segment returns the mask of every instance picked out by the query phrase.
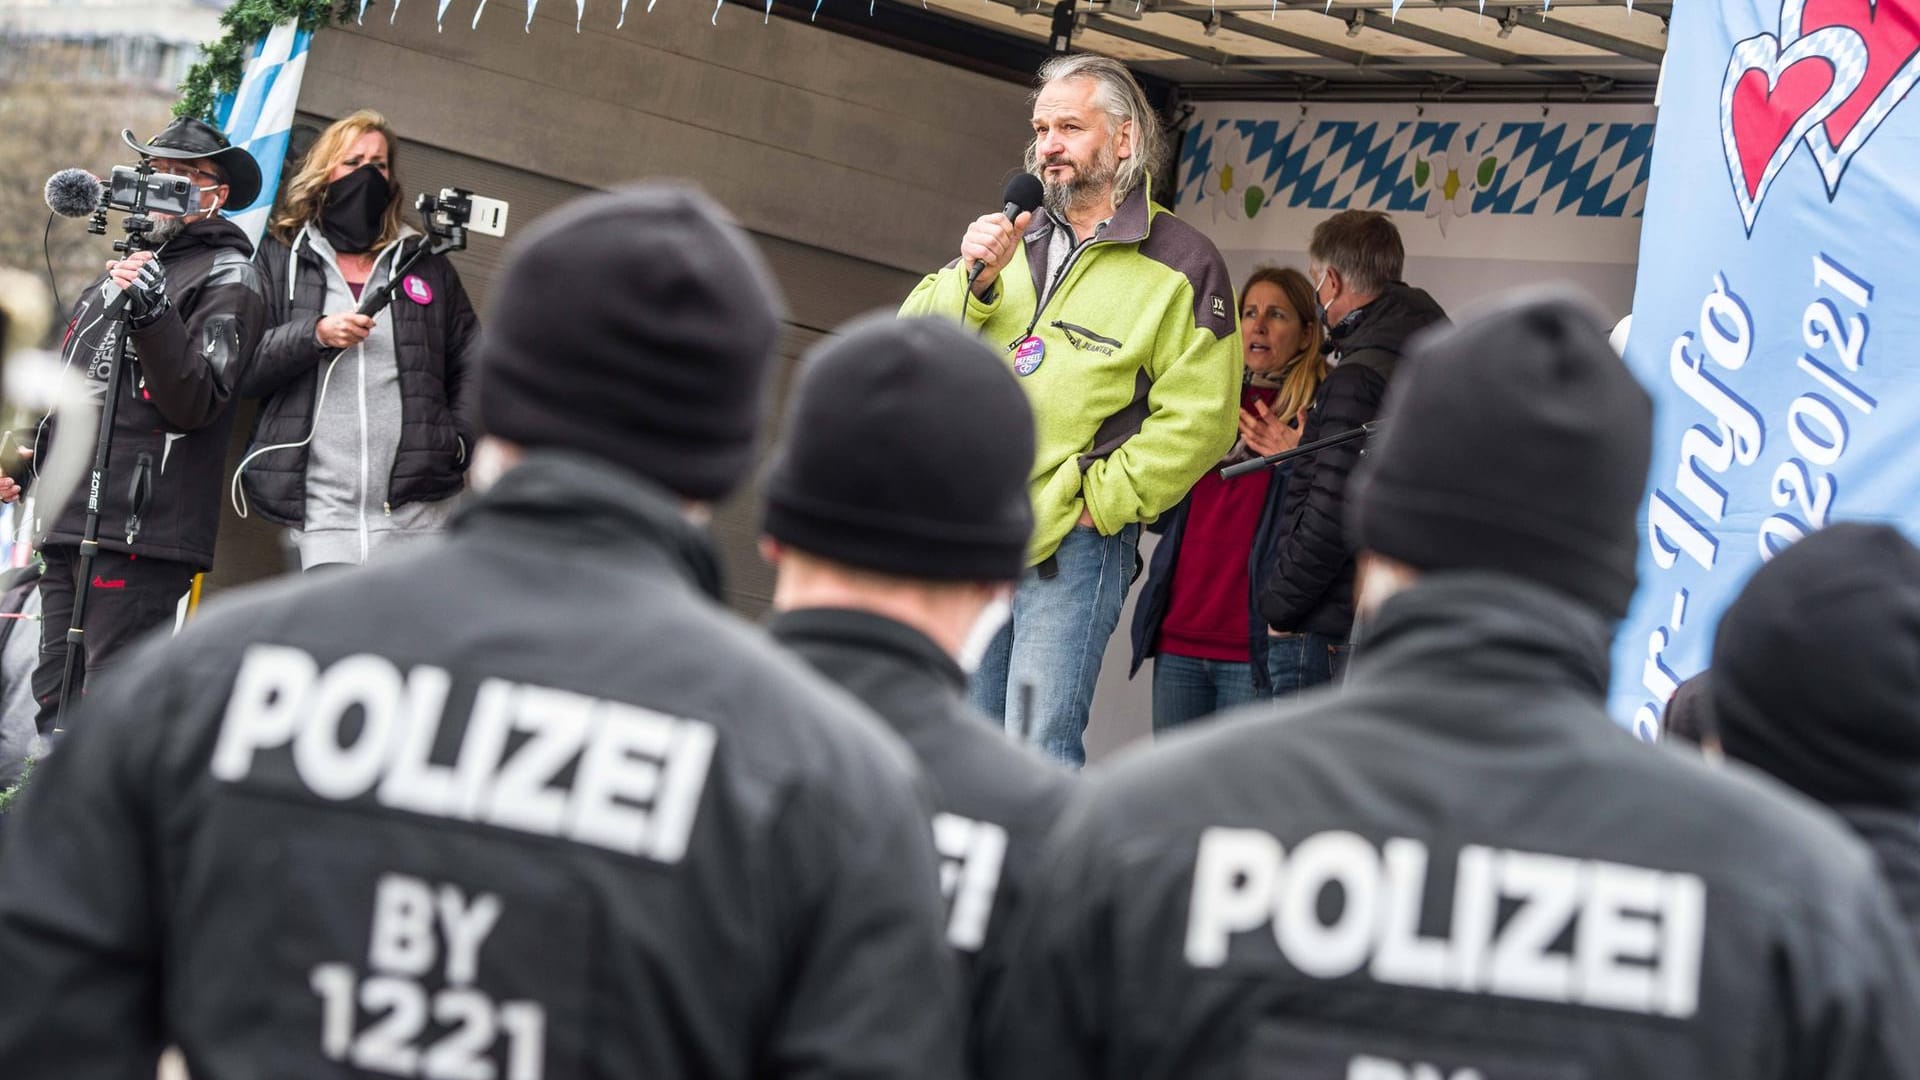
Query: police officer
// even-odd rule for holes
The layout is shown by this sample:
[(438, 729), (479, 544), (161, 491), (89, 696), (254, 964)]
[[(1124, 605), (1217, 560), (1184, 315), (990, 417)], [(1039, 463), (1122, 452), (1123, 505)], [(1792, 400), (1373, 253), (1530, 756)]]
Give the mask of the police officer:
[(1726, 756), (1754, 766), (1834, 811), (1872, 849), (1917, 942), (1920, 938), (1920, 550), (1891, 525), (1843, 522), (1816, 531), (1759, 568), (1721, 619), (1715, 635), (1712, 674), (1706, 691)]
[(1003, 965), (1004, 926), (1035, 865), (1039, 846), (1065, 800), (1072, 775), (1043, 761), (966, 703), (966, 676), (1006, 619), (1010, 590), (1022, 571), (1033, 517), (1026, 489), (1034, 442), (1032, 413), (1015, 378), (992, 352), (947, 319), (873, 316), (850, 325), (807, 358), (767, 486), (763, 547), (778, 571), (771, 630), (777, 639), (867, 704), (907, 741), (931, 777), (936, 808), (933, 829), (948, 912), (947, 941), (964, 958), (974, 1000)]
[(1002, 1078), (1225, 1076), (1311, 1080), (1907, 1077), (1920, 1075), (1915, 964), (1869, 853), (1836, 822), (1774, 787), (1636, 743), (1602, 711), (1610, 639), (1634, 589), (1637, 508), (1650, 459), (1650, 404), (1583, 303), (1550, 293), (1513, 301), (1465, 325), (1417, 340), (1388, 403), (1389, 426), (1357, 493), (1356, 534), (1369, 559), (1361, 604), (1370, 625), (1346, 690), (1248, 711), (1113, 768), (1067, 811), (1012, 949), (1022, 958), (990, 1009), (990, 1074)]
[(962, 1004), (910, 756), (871, 716), (717, 606), (717, 557), (697, 520), (747, 472), (779, 327), (777, 294), (762, 260), (704, 196), (672, 186), (589, 196), (542, 219), (516, 246), (496, 287), (479, 394), (487, 447), (477, 471), (501, 474), (444, 538), (359, 571), (271, 587), (212, 609), (174, 641), (146, 647), (86, 703), (74, 735), (29, 787), (20, 827), (0, 857), (0, 1051), (8, 1078), (151, 1075), (160, 1046), (178, 1044), (196, 1080), (383, 1074), (429, 1080), (671, 1076), (959, 1076)]

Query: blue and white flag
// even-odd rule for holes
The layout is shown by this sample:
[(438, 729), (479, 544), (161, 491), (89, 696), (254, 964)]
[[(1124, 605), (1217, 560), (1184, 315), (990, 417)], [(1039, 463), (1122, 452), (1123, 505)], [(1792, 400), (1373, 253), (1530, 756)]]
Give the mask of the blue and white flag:
[(1706, 666), (1719, 615), (1761, 562), (1814, 529), (1842, 519), (1886, 521), (1920, 537), (1920, 455), (1910, 449), (1920, 413), (1920, 268), (1911, 255), (1920, 241), (1920, 103), (1908, 99), (1920, 73), (1920, 0), (1691, 0), (1674, 8), (1643, 231), (1627, 362), (1655, 395), (1656, 423), (1652, 476), (1642, 516), (1641, 592), (1615, 646), (1611, 710), (1643, 737), (1652, 737), (1675, 684)]
[(220, 96), (215, 107), (215, 121), (234, 145), (246, 148), (254, 156), (262, 175), (262, 192), (250, 207), (232, 207), (228, 215), (257, 244), (266, 227), (268, 216), (279, 187), (281, 168), (289, 142), (294, 113), (312, 35), (290, 21), (277, 26), (255, 44), (236, 92)]

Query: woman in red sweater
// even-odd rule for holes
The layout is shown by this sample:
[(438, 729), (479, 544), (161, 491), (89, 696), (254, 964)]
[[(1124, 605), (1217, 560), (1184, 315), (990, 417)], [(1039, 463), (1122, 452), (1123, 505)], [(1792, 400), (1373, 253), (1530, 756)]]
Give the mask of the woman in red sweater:
[[(1274, 469), (1226, 481), (1210, 471), (1160, 523), (1164, 531), (1136, 609), (1133, 631), (1135, 672), (1146, 656), (1154, 656), (1153, 721), (1157, 732), (1264, 696), (1266, 629), (1254, 602), (1277, 538), (1281, 478)], [(1308, 406), (1326, 371), (1311, 282), (1299, 270), (1267, 267), (1255, 270), (1242, 289), (1240, 316), (1245, 376), (1241, 393), (1240, 437), (1222, 465), (1291, 448), (1299, 439), (1298, 415)]]

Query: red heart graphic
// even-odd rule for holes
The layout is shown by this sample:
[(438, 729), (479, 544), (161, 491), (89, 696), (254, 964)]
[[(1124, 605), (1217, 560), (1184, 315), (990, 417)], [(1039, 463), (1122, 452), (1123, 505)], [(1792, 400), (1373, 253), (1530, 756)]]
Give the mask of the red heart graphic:
[(1784, 68), (1770, 90), (1766, 72), (1756, 68), (1743, 72), (1733, 92), (1731, 121), (1734, 140), (1739, 152), (1742, 177), (1750, 199), (1755, 198), (1768, 164), (1797, 123), (1834, 84), (1834, 70), (1831, 62), (1820, 56), (1807, 56)]
[(1868, 48), (1868, 64), (1860, 85), (1824, 122), (1831, 145), (1838, 148), (1894, 77), (1920, 50), (1920, 0), (1881, 0), (1870, 8), (1868, 0), (1805, 0), (1801, 26), (1802, 34), (1831, 26), (1847, 27), (1860, 35)]

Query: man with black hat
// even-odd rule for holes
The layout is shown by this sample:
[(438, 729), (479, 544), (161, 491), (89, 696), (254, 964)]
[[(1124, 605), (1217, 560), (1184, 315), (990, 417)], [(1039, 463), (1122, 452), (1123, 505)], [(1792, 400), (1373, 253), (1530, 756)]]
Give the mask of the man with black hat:
[(963, 1007), (914, 768), (907, 750), (863, 709), (718, 606), (717, 556), (698, 520), (748, 472), (779, 331), (778, 295), (762, 259), (704, 195), (657, 185), (588, 197), (543, 217), (517, 241), (499, 280), (481, 365), (479, 481), (498, 476), (443, 537), (346, 576), (281, 583), (215, 604), (178, 638), (145, 646), (86, 703), (74, 733), (28, 790), (14, 842), (0, 850), (0, 1042), (8, 1079), (150, 1075), (161, 1046), (178, 1045), (198, 1080), (384, 1073), (408, 1078), (960, 1076)]
[[(108, 482), (100, 500), (99, 545), (89, 583), (76, 578), (86, 509), (83, 497), (39, 508), (45, 573), (40, 585), (42, 608), (40, 659), (33, 678), (40, 731), (49, 731), (59, 713), (76, 589), (88, 588), (80, 661), (72, 692), (109, 667), (132, 639), (171, 622), (196, 573), (212, 568), (220, 510), (220, 487), (233, 412), (230, 401), (267, 321), (264, 287), (250, 261), (253, 246), (243, 231), (219, 212), (252, 204), (261, 191), (261, 173), (252, 156), (205, 122), (183, 116), (144, 145), (127, 140), (132, 149), (196, 184), (195, 212), (182, 216), (152, 213), (151, 248), (108, 263), (106, 274), (83, 292), (68, 325), (62, 353), (66, 366), (91, 380), (96, 397), (105, 397), (107, 368), (125, 337), (124, 365), (107, 462)], [(34, 460), (45, 460), (55, 433), (44, 424)], [(124, 318), (109, 309), (115, 288), (123, 290)]]
[(1714, 641), (1712, 674), (1706, 689), (1725, 756), (1759, 768), (1837, 813), (1871, 848), (1916, 938), (1920, 943), (1920, 550), (1891, 525), (1842, 522), (1812, 533), (1761, 567), (1722, 617)]
[(1834, 820), (1766, 784), (1639, 744), (1603, 711), (1610, 641), (1634, 588), (1637, 508), (1650, 461), (1651, 406), (1586, 304), (1552, 292), (1514, 300), (1468, 323), (1418, 339), (1386, 406), (1393, 421), (1359, 481), (1353, 525), (1367, 558), (1361, 606), (1365, 642), (1343, 691), (1250, 708), (1110, 768), (1065, 815), (1011, 948), (1022, 958), (989, 1013), (989, 1074), (999, 1078), (1234, 1076), (1305, 1080), (1702, 1078), (1920, 1077), (1920, 983), (1897, 914), (1866, 850)]
[(1035, 443), (1031, 411), (1015, 378), (979, 340), (945, 319), (874, 316), (852, 323), (806, 359), (767, 485), (763, 547), (778, 570), (771, 630), (777, 639), (869, 706), (905, 739), (930, 775), (935, 796), (934, 836), (948, 911), (947, 940), (966, 963), (975, 1002), (1005, 964), (1003, 930), (1033, 868), (1040, 844), (1067, 797), (1071, 781), (966, 703), (966, 677), (1007, 615), (1009, 593), (1022, 572), (1033, 519), (1026, 483)]

